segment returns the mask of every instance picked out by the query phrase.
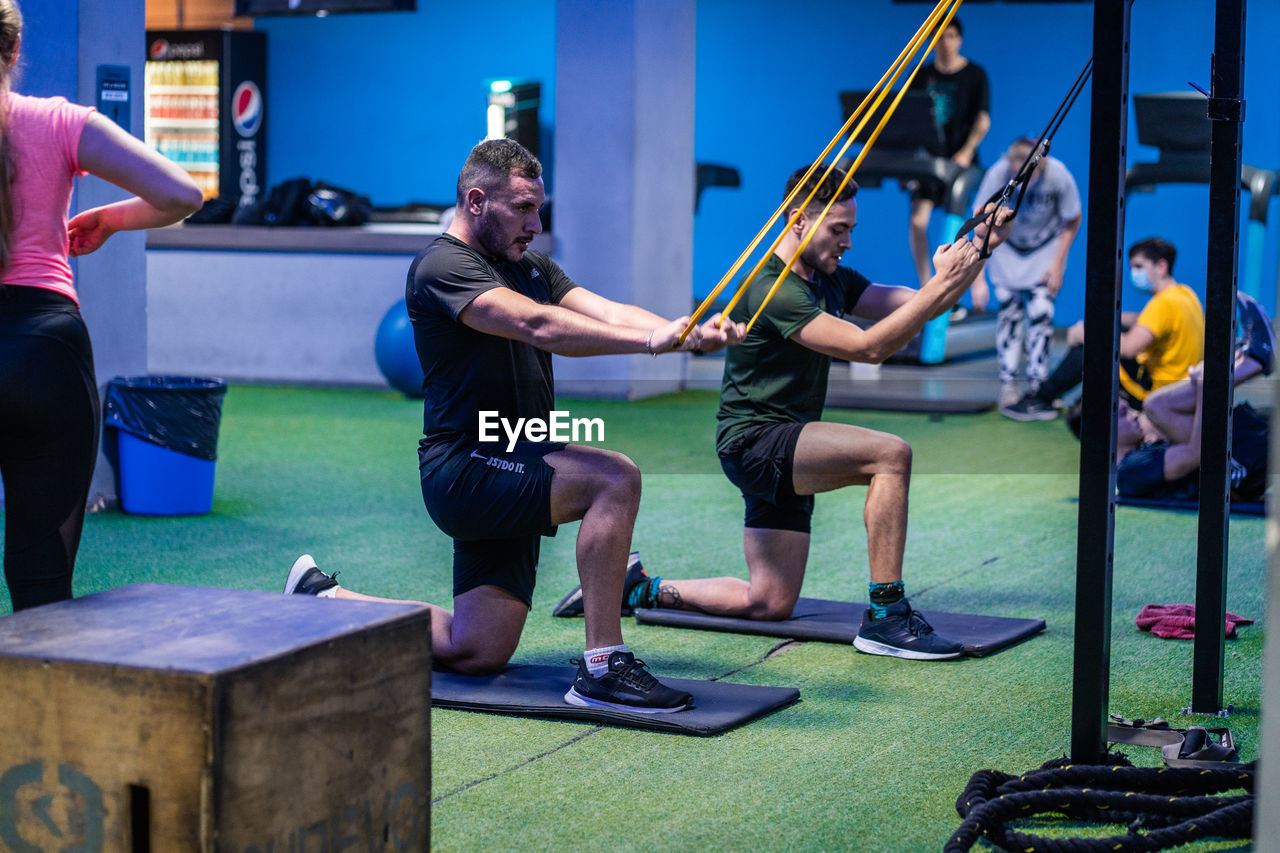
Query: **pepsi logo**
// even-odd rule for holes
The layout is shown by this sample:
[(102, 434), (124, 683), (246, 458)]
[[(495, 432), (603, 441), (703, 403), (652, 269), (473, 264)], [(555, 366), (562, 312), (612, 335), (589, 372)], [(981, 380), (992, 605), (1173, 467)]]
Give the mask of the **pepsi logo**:
[(262, 124), (263, 110), (263, 100), (260, 90), (254, 82), (246, 80), (235, 89), (232, 99), (231, 107), (233, 124), (238, 134), (243, 137), (250, 137), (256, 134)]
[(149, 50), (149, 59), (154, 61), (171, 60), (196, 59), (204, 57), (205, 53), (205, 46), (203, 42), (173, 43), (163, 38), (157, 38), (151, 44)]

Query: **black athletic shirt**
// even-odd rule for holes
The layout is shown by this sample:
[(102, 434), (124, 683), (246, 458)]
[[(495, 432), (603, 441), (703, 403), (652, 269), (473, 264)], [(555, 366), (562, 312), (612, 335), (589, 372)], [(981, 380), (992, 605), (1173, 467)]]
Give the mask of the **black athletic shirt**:
[(960, 149), (968, 138), (980, 112), (989, 112), (989, 89), (987, 75), (980, 65), (970, 61), (962, 69), (950, 74), (940, 72), (933, 62), (924, 67), (912, 83), (912, 89), (927, 91), (933, 102), (934, 119), (939, 131), (939, 138), (927, 141), (924, 147), (937, 157), (950, 157)]
[[(815, 271), (814, 282), (789, 273), (746, 338), (738, 345), (726, 349), (717, 430), (717, 453), (729, 453), (742, 435), (755, 426), (772, 423), (808, 423), (820, 419), (824, 407), (832, 358), (796, 342), (792, 336), (823, 312), (842, 318), (851, 313), (871, 282), (859, 272), (839, 266), (831, 276)], [(735, 323), (750, 321), (786, 265), (773, 253), (730, 316)]]
[(558, 304), (576, 285), (553, 261), (540, 252), (528, 250), (520, 261), (512, 263), (486, 257), (450, 235), (442, 235), (415, 258), (408, 272), (406, 298), (418, 356), (425, 374), (424, 435), (419, 459), (425, 464), (461, 437), (479, 435), (479, 411), (495, 411), (502, 418), (547, 418), (554, 404), (551, 354), (529, 344), (476, 331), (459, 321), (459, 315), (478, 295), (496, 287), (507, 287), (542, 304)]

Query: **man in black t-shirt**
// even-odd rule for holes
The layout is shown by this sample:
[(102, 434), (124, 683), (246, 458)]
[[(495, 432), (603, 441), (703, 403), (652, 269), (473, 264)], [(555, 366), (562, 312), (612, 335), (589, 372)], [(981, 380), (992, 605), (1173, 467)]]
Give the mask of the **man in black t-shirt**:
[[(935, 59), (921, 69), (912, 83), (912, 89), (926, 92), (931, 97), (937, 133), (936, 137), (922, 141), (923, 147), (936, 157), (948, 158), (965, 168), (977, 165), (977, 149), (990, 127), (988, 78), (983, 68), (960, 54), (963, 38), (963, 26), (959, 18), (953, 18), (935, 47)], [(909, 235), (911, 250), (921, 285), (929, 279), (929, 244), (927, 230), (934, 207), (943, 200), (944, 187), (938, 181), (918, 181), (913, 184)]]
[[(518, 644), (530, 607), (541, 536), (553, 536), (558, 525), (581, 520), (576, 551), (586, 619), (586, 650), (566, 699), (569, 704), (653, 713), (677, 712), (690, 706), (691, 696), (659, 683), (623, 644), (619, 613), (630, 542), (640, 496), (640, 473), (631, 459), (610, 450), (546, 440), (554, 405), (551, 353), (569, 356), (713, 350), (741, 339), (742, 327), (731, 323), (718, 330), (719, 314), (693, 330), (682, 346), (676, 342), (689, 317), (668, 320), (637, 306), (615, 303), (574, 284), (552, 260), (528, 247), (541, 228), (539, 210), (545, 201), (540, 162), (513, 140), (497, 139), (477, 144), (459, 174), (455, 217), (446, 232), (417, 257), (409, 270), (406, 297), (425, 380), (424, 433), (419, 452), (423, 499), (434, 522), (454, 540), (454, 611), (431, 605), (433, 660), (464, 674), (491, 674), (503, 670)], [(340, 587), (305, 555), (292, 567), (285, 591), (351, 598), (368, 598)]]
[[(940, 638), (905, 598), (902, 576), (912, 448), (897, 436), (853, 425), (821, 421), (832, 358), (878, 363), (900, 349), (928, 320), (949, 309), (974, 280), (983, 265), (978, 250), (989, 227), (984, 222), (969, 239), (939, 248), (933, 258), (938, 271), (921, 289), (880, 285), (839, 264), (857, 221), (856, 184), (839, 187), (845, 176), (836, 169), (820, 186), (816, 172), (799, 191), (780, 244), (729, 319), (739, 322), (752, 318), (792, 257), (795, 263), (744, 340), (726, 353), (717, 431), (717, 451), (726, 476), (741, 490), (745, 505), (743, 543), (749, 578), (726, 577), (680, 580), (647, 577), (628, 587), (627, 606), (682, 608), (747, 619), (778, 620), (790, 618), (801, 589), (809, 551), (814, 495), (852, 485), (868, 486), (863, 516), (867, 532), (871, 606), (862, 621), (854, 646), (867, 653), (923, 660), (952, 658), (961, 654), (961, 644)], [(866, 330), (845, 319), (851, 314), (874, 322)], [(787, 196), (805, 175), (799, 169), (787, 184)], [(994, 247), (1008, 235), (1005, 227), (990, 236)], [(813, 200), (800, 207), (816, 185)]]

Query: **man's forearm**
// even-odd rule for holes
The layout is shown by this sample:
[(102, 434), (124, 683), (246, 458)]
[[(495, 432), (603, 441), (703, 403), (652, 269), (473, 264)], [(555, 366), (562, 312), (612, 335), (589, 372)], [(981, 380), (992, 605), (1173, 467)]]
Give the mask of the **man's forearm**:
[(548, 313), (545, 319), (530, 326), (531, 337), (528, 342), (540, 349), (563, 356), (576, 357), (616, 354), (642, 353), (647, 351), (650, 330), (668, 322), (657, 317), (655, 322), (642, 325), (602, 322), (566, 309), (558, 309)]
[(936, 274), (911, 299), (868, 330), (871, 351), (886, 358), (902, 349), (923, 327), (926, 322), (944, 314), (951, 309), (976, 276), (970, 277), (964, 287), (948, 288), (940, 275)]
[(976, 157), (976, 150), (990, 129), (990, 115), (984, 111), (979, 113), (969, 134), (959, 150), (967, 152), (972, 157)]
[(669, 320), (639, 306), (613, 302), (610, 307), (608, 322), (619, 325), (648, 328), (668, 324)]
[(1055, 263), (1059, 266), (1065, 268), (1067, 258), (1070, 250), (1078, 234), (1079, 229), (1081, 225), (1081, 218), (1077, 217), (1070, 222), (1064, 225), (1055, 258)]

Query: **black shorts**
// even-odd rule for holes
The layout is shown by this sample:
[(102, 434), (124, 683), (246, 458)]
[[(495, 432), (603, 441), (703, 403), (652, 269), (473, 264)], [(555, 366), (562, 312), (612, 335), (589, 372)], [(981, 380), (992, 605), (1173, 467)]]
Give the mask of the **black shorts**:
[(454, 597), (486, 584), (507, 590), (531, 606), (541, 536), (554, 536), (557, 528), (551, 521), (551, 487), (554, 470), (543, 457), (564, 449), (563, 442), (520, 442), (508, 453), (503, 444), (481, 443), (466, 438), (456, 441), (443, 455), (433, 452), (429, 461), (421, 466), (421, 483), (424, 503), (433, 520), (442, 531), (454, 539)]
[(1264, 500), (1267, 484), (1268, 453), (1270, 442), (1269, 420), (1254, 409), (1248, 402), (1234, 406), (1232, 420), (1232, 458), (1243, 470), (1239, 477), (1233, 477), (1233, 497), (1239, 500), (1260, 502)]
[(793, 473), (795, 449), (804, 423), (779, 423), (755, 427), (745, 433), (720, 455), (721, 465), (728, 479), (741, 490), (745, 504), (744, 526), (748, 528), (792, 530), (809, 534), (815, 502), (813, 495), (799, 496), (794, 491)]
[(1118, 383), (1120, 397), (1135, 411), (1142, 411), (1145, 397), (1153, 389), (1153, 381), (1145, 366), (1134, 359), (1121, 358), (1119, 368), (1123, 376), (1143, 391), (1143, 396), (1139, 397), (1127, 387), (1123, 381)]
[(946, 197), (946, 188), (942, 182), (935, 178), (913, 178), (902, 183), (902, 189), (909, 192), (912, 200), (926, 200), (931, 202), (936, 206), (941, 205)]

